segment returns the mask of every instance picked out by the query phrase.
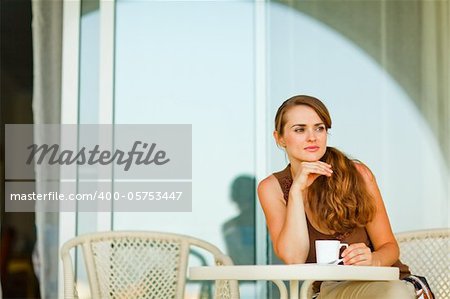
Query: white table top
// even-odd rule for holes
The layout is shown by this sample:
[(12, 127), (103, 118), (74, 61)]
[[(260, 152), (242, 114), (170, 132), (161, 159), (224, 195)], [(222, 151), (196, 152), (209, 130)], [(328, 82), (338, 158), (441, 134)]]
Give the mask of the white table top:
[(189, 268), (189, 278), (192, 280), (219, 280), (223, 279), (242, 280), (317, 280), (321, 281), (328, 280), (367, 280), (374, 281), (399, 280), (399, 269), (396, 267), (380, 267), (358, 266), (336, 265), (304, 264), (297, 264), (295, 265), (249, 265), (194, 267)]

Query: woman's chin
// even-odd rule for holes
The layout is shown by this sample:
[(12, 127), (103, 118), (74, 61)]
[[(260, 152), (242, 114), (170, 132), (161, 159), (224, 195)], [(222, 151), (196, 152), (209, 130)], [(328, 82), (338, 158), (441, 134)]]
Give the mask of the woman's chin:
[(302, 153), (301, 157), (300, 155), (300, 160), (306, 162), (314, 162), (318, 161), (323, 157), (324, 153), (320, 152), (308, 152), (306, 153)]
[(304, 156), (299, 159), (302, 162), (316, 162), (320, 160), (320, 157), (306, 157)]

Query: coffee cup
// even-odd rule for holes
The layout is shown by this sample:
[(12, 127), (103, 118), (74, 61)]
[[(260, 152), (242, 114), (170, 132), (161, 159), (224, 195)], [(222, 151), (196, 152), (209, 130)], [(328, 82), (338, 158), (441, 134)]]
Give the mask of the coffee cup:
[(340, 251), (342, 247), (348, 248), (348, 244), (342, 243), (338, 240), (315, 240), (316, 253), (316, 257), (317, 263), (322, 264), (336, 264), (340, 263), (344, 259), (339, 259)]

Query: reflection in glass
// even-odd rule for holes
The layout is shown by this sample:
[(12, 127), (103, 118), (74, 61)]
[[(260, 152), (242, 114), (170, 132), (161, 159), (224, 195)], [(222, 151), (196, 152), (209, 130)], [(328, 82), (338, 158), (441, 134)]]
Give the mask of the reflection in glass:
[[(186, 213), (135, 213), (115, 212), (113, 216), (114, 230), (153, 230), (179, 233), (193, 236), (208, 241), (226, 252), (222, 229), (224, 222), (236, 216), (236, 209), (229, 199), (229, 183), (240, 173), (254, 173), (254, 79), (254, 45), (253, 2), (243, 1), (117, 1), (116, 10), (115, 103), (115, 124), (192, 124), (192, 212)], [(192, 282), (186, 285), (186, 297), (195, 298), (208, 293), (208, 285)], [(241, 298), (257, 298), (254, 285), (247, 284), (241, 288)], [(198, 257), (191, 260), (199, 264), (205, 263)], [(250, 251), (254, 254), (254, 244)], [(248, 239), (252, 244), (255, 239)], [(253, 228), (246, 227), (247, 232)]]
[(235, 264), (240, 265), (250, 265), (255, 264), (255, 178), (247, 175), (241, 175), (233, 180), (231, 187), (231, 199), (237, 206), (239, 211), (238, 215), (225, 222), (222, 227), (222, 231), (224, 236), (227, 249), (227, 253), (232, 259)]

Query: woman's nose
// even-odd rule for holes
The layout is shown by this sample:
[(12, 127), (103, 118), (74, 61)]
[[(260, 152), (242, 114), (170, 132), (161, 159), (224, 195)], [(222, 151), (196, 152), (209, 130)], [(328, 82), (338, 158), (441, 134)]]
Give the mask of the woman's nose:
[(310, 130), (308, 134), (308, 140), (312, 140), (312, 141), (316, 140), (316, 132), (314, 130)]

